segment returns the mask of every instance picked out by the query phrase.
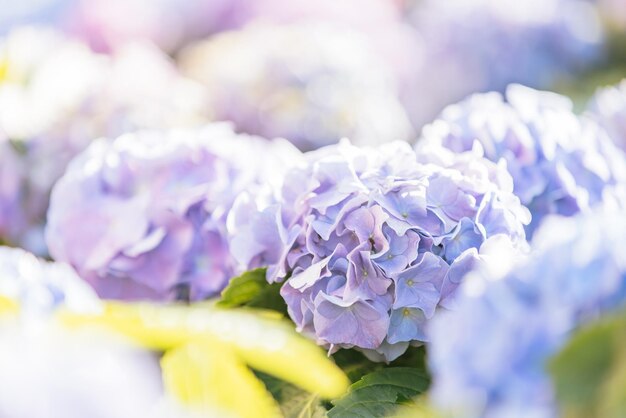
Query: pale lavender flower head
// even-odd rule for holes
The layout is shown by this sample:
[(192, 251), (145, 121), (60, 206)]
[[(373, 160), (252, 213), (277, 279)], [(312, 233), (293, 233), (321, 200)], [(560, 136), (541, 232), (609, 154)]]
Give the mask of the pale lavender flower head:
[(580, 117), (573, 113), (571, 101), (567, 98), (553, 93), (537, 91), (520, 85), (510, 85), (504, 97), (496, 92), (473, 95), (459, 103), (447, 107), (436, 121), (424, 128), (422, 137), (416, 145), (417, 149), (429, 143), (441, 144), (455, 152), (467, 151), (475, 147), (482, 148), (486, 157), (495, 162), (503, 160), (514, 181), (514, 192), (532, 213), (532, 222), (526, 230), (529, 237), (547, 214), (570, 216), (582, 211), (586, 211), (607, 199), (612, 199), (616, 189), (626, 181), (626, 160), (622, 152), (613, 145), (605, 131), (590, 119), (584, 116)]
[(549, 88), (557, 82), (573, 79), (582, 72), (596, 64), (603, 58), (604, 35), (595, 4), (585, 0), (427, 0), (416, 2), (409, 14), (409, 19), (420, 33), (424, 42), (424, 65), (417, 78), (411, 107), (423, 123), (429, 121), (445, 106), (473, 93), (493, 90), (502, 92), (509, 83), (520, 83), (536, 88)]
[(623, 150), (626, 150), (626, 80), (622, 80), (619, 84), (599, 89), (592, 98), (588, 106), (589, 113), (608, 133), (615, 144)]
[(301, 149), (308, 150), (337, 142), (343, 137), (348, 137), (361, 144), (372, 144), (399, 139), (409, 139), (412, 128), (398, 96), (398, 86), (390, 69), (370, 48), (366, 37), (346, 27), (330, 24), (306, 23), (279, 26), (251, 25), (239, 31), (227, 32), (190, 46), (181, 53), (179, 60), (184, 73), (203, 83), (207, 87), (212, 120), (231, 120), (238, 131), (270, 137), (285, 137)]
[(93, 53), (88, 47), (53, 30), (39, 27), (22, 27), (10, 32), (0, 43), (0, 241), (24, 247), (39, 254), (47, 254), (43, 238), (43, 226), (50, 190), (53, 184), (63, 173), (68, 162), (88, 145), (91, 140), (103, 136), (116, 136), (127, 131), (140, 128), (165, 128), (175, 126), (195, 126), (205, 121), (202, 89), (199, 85), (180, 76), (171, 62), (156, 48), (141, 44), (128, 45), (110, 56)]
[(439, 147), (425, 150), (420, 163), (407, 143), (395, 142), (373, 148), (358, 148), (343, 140), (339, 145), (331, 146), (306, 154), (306, 163), (287, 172), (279, 198), (262, 202), (248, 195), (240, 195), (230, 215), (231, 250), (239, 262), (248, 268), (268, 265), (267, 278), (269, 282), (284, 281), (281, 291), (297, 329), (331, 349), (357, 347), (389, 361), (401, 354), (411, 343), (425, 342), (424, 327), (439, 307), (453, 306), (455, 290), (464, 273), (476, 262), (481, 245), (496, 235), (507, 234), (520, 248), (525, 246), (524, 224), (529, 223), (529, 213), (512, 193), (512, 182), (505, 170), (472, 152), (456, 154)]
[(623, 211), (596, 210), (570, 218), (552, 217), (540, 227), (533, 240), (534, 252), (502, 278), (476, 270), (466, 277), (458, 293), (456, 311), (443, 313), (430, 323), (427, 335), (430, 339), (429, 362), (433, 377), (432, 398), (439, 407), (460, 418), (476, 418), (527, 417), (548, 418), (560, 416), (555, 399), (554, 387), (546, 369), (547, 360), (565, 346), (573, 331), (601, 315), (626, 306), (626, 253), (623, 241), (626, 234), (626, 215)]
[(225, 235), (225, 218), (236, 194), (241, 190), (268, 187), (298, 152), (285, 141), (270, 142), (260, 138), (235, 135), (228, 125), (215, 124), (198, 130), (172, 131), (143, 131), (122, 136), (112, 141), (102, 139), (96, 141), (73, 161), (53, 189), (45, 236), (54, 259), (69, 262), (103, 297), (124, 299), (183, 300), (197, 300), (212, 296), (221, 291), (236, 270)]

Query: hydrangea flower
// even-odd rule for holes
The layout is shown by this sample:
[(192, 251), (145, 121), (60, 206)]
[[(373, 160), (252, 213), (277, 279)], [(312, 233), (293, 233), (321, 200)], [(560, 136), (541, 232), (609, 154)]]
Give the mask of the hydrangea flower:
[(92, 312), (98, 309), (99, 303), (97, 296), (93, 291), (75, 272), (70, 266), (64, 263), (52, 262), (47, 262), (38, 258), (32, 254), (21, 249), (0, 246), (0, 296), (16, 301), (19, 305), (22, 312), (27, 315), (46, 316), (61, 305), (75, 312)]
[(391, 71), (368, 47), (367, 39), (343, 26), (309, 23), (277, 26), (252, 25), (238, 31), (224, 33), (189, 47), (181, 53), (180, 60), (184, 73), (202, 82), (210, 93), (211, 117), (216, 120), (232, 120), (239, 131), (270, 137), (286, 137), (304, 151), (335, 143), (343, 136), (352, 138), (358, 143), (376, 143), (398, 139), (408, 139), (412, 130), (407, 116), (398, 98), (397, 86)]
[(619, 84), (599, 89), (589, 102), (588, 109), (590, 114), (609, 134), (614, 143), (623, 150), (626, 150), (626, 80), (622, 80)]
[(520, 83), (536, 88), (550, 88), (555, 82), (574, 77), (598, 62), (603, 56), (604, 35), (596, 7), (593, 3), (585, 0), (451, 0), (447, 1), (427, 0), (418, 2), (409, 11), (408, 18), (419, 32), (424, 42), (424, 65), (418, 74), (413, 95), (412, 112), (422, 124), (430, 120), (445, 106), (473, 93), (493, 90), (503, 91), (509, 83)]
[(71, 158), (86, 147), (92, 139), (102, 136), (116, 136), (128, 130), (139, 128), (162, 128), (174, 126), (195, 126), (205, 120), (202, 89), (195, 83), (180, 76), (171, 62), (153, 47), (137, 44), (129, 45), (110, 56), (95, 54), (78, 41), (67, 38), (52, 29), (25, 27), (11, 31), (8, 36), (0, 40), (0, 202), (0, 239), (12, 244), (22, 246), (39, 254), (46, 254), (42, 233), (49, 192), (54, 182), (60, 177)]
[(575, 115), (572, 111), (572, 103), (568, 98), (553, 93), (537, 91), (520, 85), (510, 85), (504, 97), (496, 92), (473, 95), (459, 103), (447, 107), (436, 121), (424, 128), (421, 140), (415, 145), (418, 149), (425, 143), (441, 144), (455, 152), (467, 151), (475, 147), (483, 148), (485, 157), (493, 161), (504, 160), (514, 182), (514, 192), (532, 213), (532, 221), (527, 230), (527, 235), (531, 236), (534, 230), (548, 213), (569, 216), (584, 211), (615, 195), (615, 188), (623, 183), (626, 178), (626, 160), (622, 152), (612, 144), (605, 131), (590, 119)]
[(67, 171), (53, 189), (46, 230), (46, 239), (52, 256), (73, 266), (81, 276), (94, 286), (100, 296), (108, 298), (169, 300), (176, 299), (204, 299), (221, 291), (235, 271), (225, 234), (225, 218), (235, 195), (243, 189), (269, 187), (280, 175), (280, 170), (300, 155), (287, 141), (269, 141), (259, 138), (235, 135), (228, 125), (216, 124), (197, 130), (173, 131), (146, 131), (124, 135), (112, 141), (102, 139), (94, 142), (70, 164)]
[(332, 349), (355, 347), (363, 349), (371, 356), (391, 360), (404, 352), (410, 343), (426, 341), (423, 329), (438, 308), (453, 306), (454, 292), (463, 274), (477, 261), (479, 247), (494, 236), (507, 235), (521, 249), (525, 243), (523, 225), (529, 221), (529, 213), (512, 193), (512, 182), (504, 167), (492, 163), (473, 153), (456, 154), (439, 147), (425, 150), (421, 158), (430, 160), (419, 164), (408, 143), (395, 142), (374, 148), (357, 148), (346, 141), (306, 154), (306, 163), (287, 172), (279, 198), (262, 202), (249, 194), (241, 194), (229, 216), (232, 252), (241, 264), (248, 267), (268, 266), (267, 277), (269, 282), (284, 281), (281, 291), (297, 329)]
[(429, 359), (434, 381), (432, 397), (439, 406), (460, 418), (531, 417), (559, 417), (552, 384), (545, 367), (546, 361), (563, 347), (575, 329), (601, 315), (626, 306), (626, 255), (623, 240), (626, 235), (626, 215), (619, 211), (599, 210), (569, 218), (553, 217), (539, 229), (533, 241), (537, 251), (502, 278), (496, 279), (490, 274), (467, 276), (459, 292), (456, 311), (443, 313), (431, 323), (427, 333), (431, 340)]

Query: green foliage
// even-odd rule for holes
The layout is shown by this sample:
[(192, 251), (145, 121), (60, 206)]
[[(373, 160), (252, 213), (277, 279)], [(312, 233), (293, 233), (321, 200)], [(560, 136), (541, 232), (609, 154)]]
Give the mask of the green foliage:
[(353, 349), (341, 349), (332, 356), (336, 363), (346, 374), (353, 383), (361, 379), (364, 375), (388, 367), (410, 367), (424, 371), (426, 370), (425, 359), (425, 350), (423, 346), (420, 347), (411, 347), (400, 357), (389, 364), (373, 362), (368, 359), (363, 353)]
[(274, 310), (286, 314), (286, 305), (279, 293), (281, 285), (280, 283), (269, 284), (266, 280), (266, 268), (259, 268), (245, 272), (241, 275), (232, 279), (227, 286), (222, 292), (218, 306), (231, 308), (232, 307), (244, 306)]
[(284, 381), (267, 374), (260, 372), (256, 372), (257, 377), (265, 384), (267, 389), (278, 403), (284, 418), (325, 418), (327, 415), (321, 399), (318, 395), (310, 393)]
[(369, 418), (378, 418), (392, 416), (397, 410), (400, 405), (414, 404), (413, 398), (425, 391), (429, 385), (429, 379), (425, 371), (417, 368), (409, 367), (389, 367), (378, 370), (366, 375), (351, 386), (348, 392), (344, 397), (332, 402), (334, 406), (328, 413), (329, 418), (346, 418), (350, 417)]
[(553, 377), (557, 397), (564, 417), (571, 418), (595, 417), (616, 418), (626, 416), (626, 315), (621, 315), (605, 319), (585, 327), (574, 335), (566, 347), (550, 361), (548, 367)]

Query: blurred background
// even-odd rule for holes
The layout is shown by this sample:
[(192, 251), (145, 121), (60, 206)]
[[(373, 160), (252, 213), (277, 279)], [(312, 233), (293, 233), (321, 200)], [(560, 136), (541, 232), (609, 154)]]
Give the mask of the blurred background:
[[(0, 0), (0, 241), (24, 247), (40, 255), (47, 254), (42, 233), (50, 190), (71, 159), (97, 137), (115, 137), (130, 130), (196, 127), (212, 121), (230, 121), (237, 132), (286, 138), (302, 150), (312, 150), (347, 137), (358, 145), (419, 138), (422, 126), (435, 118), (446, 107), (477, 91), (503, 91), (510, 82), (555, 91), (572, 97), (579, 112), (598, 88), (618, 83), (626, 72), (626, 2), (617, 0), (317, 0), (55, 0)], [(612, 91), (591, 102), (617, 131), (624, 129), (625, 85), (621, 91)]]

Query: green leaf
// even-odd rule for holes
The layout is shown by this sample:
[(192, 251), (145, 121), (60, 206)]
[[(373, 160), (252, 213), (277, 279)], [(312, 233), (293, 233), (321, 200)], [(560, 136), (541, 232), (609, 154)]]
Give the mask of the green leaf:
[(595, 322), (575, 333), (563, 350), (550, 360), (548, 369), (552, 375), (558, 401), (565, 417), (572, 418), (579, 418), (592, 416), (613, 417), (626, 417), (626, 391), (622, 385), (626, 380), (626, 315), (622, 314)]
[(325, 418), (327, 415), (321, 399), (318, 395), (307, 392), (293, 385), (269, 375), (261, 372), (256, 372), (257, 377), (265, 383), (267, 389), (279, 404), (282, 413), (285, 418)]
[(399, 406), (413, 403), (412, 398), (425, 391), (429, 385), (429, 378), (423, 370), (409, 367), (391, 367), (379, 370), (365, 376), (351, 386), (347, 394), (343, 397), (333, 402), (334, 407), (327, 413), (330, 418), (358, 417), (363, 418), (378, 418), (392, 416)]
[(245, 272), (239, 276), (232, 279), (222, 293), (218, 306), (230, 308), (233, 307), (244, 306), (274, 310), (286, 314), (286, 305), (280, 294), (281, 283), (269, 284), (266, 280), (266, 268), (259, 268)]
[(227, 307), (231, 307), (240, 306), (250, 302), (261, 292), (267, 283), (266, 278), (266, 268), (259, 268), (245, 272), (241, 275), (232, 279), (227, 286), (222, 292), (221, 299), (218, 303), (218, 306)]
[(362, 378), (366, 374), (382, 369), (385, 365), (382, 363), (373, 362), (366, 357), (363, 353), (353, 349), (342, 349), (333, 354), (332, 356), (336, 363), (346, 374), (352, 383), (356, 382)]

